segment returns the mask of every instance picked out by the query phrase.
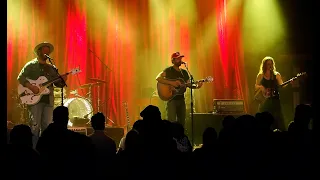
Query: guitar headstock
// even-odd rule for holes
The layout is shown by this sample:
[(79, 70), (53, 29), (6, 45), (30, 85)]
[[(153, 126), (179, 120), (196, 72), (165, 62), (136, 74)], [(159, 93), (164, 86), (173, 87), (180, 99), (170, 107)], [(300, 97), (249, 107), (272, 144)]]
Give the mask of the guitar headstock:
[(213, 77), (209, 76), (205, 78), (204, 81), (205, 82), (213, 82)]
[(78, 67), (73, 69), (69, 72), (74, 75), (80, 73), (81, 72), (80, 67)]
[(300, 73), (299, 73), (295, 76), (298, 77), (303, 76), (307, 74), (306, 72), (302, 72)]

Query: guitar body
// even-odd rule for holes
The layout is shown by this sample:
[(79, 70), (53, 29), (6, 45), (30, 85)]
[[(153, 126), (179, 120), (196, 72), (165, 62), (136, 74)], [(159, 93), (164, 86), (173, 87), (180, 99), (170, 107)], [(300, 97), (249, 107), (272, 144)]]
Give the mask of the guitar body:
[(180, 87), (176, 87), (176, 88), (173, 86), (168, 84), (164, 84), (159, 82), (157, 84), (157, 89), (159, 98), (164, 101), (169, 101), (175, 97), (175, 96), (179, 95), (183, 95), (186, 91), (186, 84), (184, 80), (180, 78), (176, 79), (167, 79), (170, 81), (174, 81), (178, 80), (180, 81), (182, 85)]
[(254, 97), (255, 101), (256, 101), (260, 104), (263, 104), (269, 97), (267, 94), (269, 93), (263, 93), (261, 89), (257, 89), (259, 90), (255, 91), (255, 93)]
[(19, 84), (18, 88), (18, 92), (22, 104), (33, 105), (37, 104), (40, 100), (42, 96), (50, 93), (50, 90), (46, 87), (42, 87), (41, 85), (49, 80), (44, 76), (40, 76), (37, 80), (32, 80), (27, 78), (27, 79), (30, 83), (31, 84), (38, 87), (39, 88), (39, 92), (38, 94), (34, 94), (31, 90)]

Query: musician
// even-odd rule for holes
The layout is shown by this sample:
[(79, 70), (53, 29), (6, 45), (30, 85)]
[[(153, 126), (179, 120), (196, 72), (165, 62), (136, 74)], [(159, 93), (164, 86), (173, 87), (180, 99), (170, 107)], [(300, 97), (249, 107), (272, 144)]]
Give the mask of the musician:
[(280, 100), (279, 87), (283, 82), (282, 78), (279, 72), (276, 71), (276, 67), (275, 62), (273, 58), (269, 56), (266, 56), (262, 61), (260, 66), (260, 70), (256, 78), (256, 82), (255, 87), (256, 91), (261, 90), (261, 91), (267, 99), (263, 102), (264, 103), (259, 104), (259, 112), (263, 112), (265, 111), (269, 112), (273, 115), (274, 119), (273, 128), (276, 129), (283, 130), (285, 129), (283, 116), (281, 108)]
[[(171, 58), (172, 66), (168, 67), (161, 72), (160, 72), (156, 78), (157, 81), (161, 83), (171, 85), (175, 87), (178, 87), (183, 84), (179, 81), (177, 80), (175, 81), (171, 81), (167, 79), (173, 79), (182, 78), (186, 83), (190, 83), (190, 77), (188, 73), (185, 69), (179, 68), (182, 64), (182, 59), (185, 55), (182, 55), (178, 52), (176, 52), (172, 54)], [(172, 121), (176, 121), (179, 123), (184, 126), (185, 125), (186, 113), (186, 107), (184, 94), (182, 95), (178, 95), (166, 103), (167, 119), (168, 120)], [(202, 82), (193, 85), (191, 89), (198, 89), (202, 87)]]
[[(21, 85), (31, 90), (35, 94), (39, 93), (39, 88), (28, 81), (27, 78), (33, 80), (37, 80), (41, 76), (45, 76), (49, 81), (54, 78), (58, 77), (55, 67), (48, 63), (47, 62), (47, 58), (44, 54), (49, 55), (53, 52), (54, 48), (53, 44), (46, 42), (38, 44), (34, 49), (34, 53), (38, 56), (37, 57), (26, 63), (19, 74), (17, 79)], [(37, 142), (41, 132), (52, 122), (53, 109), (54, 101), (53, 89), (53, 85), (49, 86), (50, 94), (46, 95), (43, 95), (39, 102), (34, 105), (28, 105), (28, 110), (30, 117), (30, 125), (33, 135), (33, 144), (35, 148)], [(61, 88), (65, 86), (65, 83), (61, 80), (59, 80), (54, 83), (54, 85)], [(63, 80), (65, 81), (67, 80), (67, 76), (66, 75), (62, 76)]]

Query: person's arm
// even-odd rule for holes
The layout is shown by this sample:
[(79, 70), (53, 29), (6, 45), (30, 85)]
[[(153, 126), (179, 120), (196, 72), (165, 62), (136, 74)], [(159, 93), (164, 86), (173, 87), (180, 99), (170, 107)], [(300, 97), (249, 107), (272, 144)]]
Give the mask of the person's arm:
[(28, 88), (28, 86), (30, 86), (31, 85), (29, 81), (28, 82), (27, 77), (29, 77), (30, 71), (30, 64), (26, 64), (21, 70), (17, 78), (17, 79), (21, 85)]
[[(280, 73), (278, 71), (276, 74), (276, 78), (278, 85), (284, 84), (283, 83), (283, 81)], [(284, 87), (287, 85), (283, 86)]]
[(263, 76), (263, 74), (258, 74), (256, 78), (255, 89), (256, 90), (265, 88), (260, 84), (262, 83), (260, 83)]
[(167, 72), (163, 71), (161, 72), (157, 75), (156, 80), (161, 83), (171, 85), (177, 87), (181, 85), (181, 82), (177, 80), (178, 81), (171, 81), (166, 79), (166, 73)]
[(17, 78), (17, 79), (21, 85), (29, 89), (34, 93), (35, 93), (35, 94), (39, 92), (39, 91), (38, 87), (32, 85), (27, 79), (30, 75), (31, 68), (32, 64), (27, 63), (22, 69), (19, 74)]

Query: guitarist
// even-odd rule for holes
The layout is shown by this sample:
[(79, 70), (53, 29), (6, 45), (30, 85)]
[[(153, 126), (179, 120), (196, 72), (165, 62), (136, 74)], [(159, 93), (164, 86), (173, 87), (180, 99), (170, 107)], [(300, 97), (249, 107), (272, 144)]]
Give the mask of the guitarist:
[[(180, 68), (184, 55), (182, 55), (178, 52), (174, 52), (171, 57), (171, 61), (173, 65), (165, 69), (161, 72), (160, 72), (156, 78), (157, 81), (164, 84), (168, 84), (178, 88), (181, 84), (181, 82), (177, 80), (178, 81), (170, 81), (166, 79), (173, 79), (182, 78), (186, 83), (190, 83), (190, 78), (188, 72), (185, 70)], [(182, 125), (184, 126), (185, 124), (186, 112), (186, 107), (184, 94), (182, 95), (178, 95), (174, 97), (174, 98), (167, 102), (166, 107), (167, 116), (167, 120), (172, 121), (176, 121)], [(198, 89), (202, 87), (202, 82), (200, 82), (191, 88), (195, 89)]]
[(256, 79), (255, 90), (257, 91), (261, 91), (262, 95), (263, 93), (265, 97), (267, 97), (265, 101), (264, 102), (259, 104), (259, 112), (262, 112), (267, 111), (273, 115), (274, 119), (273, 127), (274, 129), (278, 129), (282, 131), (285, 130), (284, 121), (280, 102), (279, 87), (283, 82), (280, 73), (276, 71), (276, 68), (275, 63), (273, 58), (269, 56), (266, 56), (262, 61), (260, 66), (260, 70), (258, 74)]
[[(17, 80), (18, 80), (20, 84), (29, 89), (35, 94), (39, 93), (39, 88), (31, 84), (26, 78), (33, 79), (31, 80), (36, 80), (41, 76), (45, 76), (49, 80), (57, 77), (58, 76), (53, 66), (47, 63), (47, 58), (44, 54), (48, 55), (53, 52), (54, 46), (48, 42), (44, 42), (39, 44), (34, 48), (34, 52), (37, 56), (37, 57), (26, 63), (18, 76)], [(35, 148), (37, 142), (40, 135), (40, 131), (43, 132), (52, 121), (53, 109), (54, 102), (53, 89), (52, 84), (49, 88), (51, 94), (43, 95), (39, 102), (34, 105), (28, 105), (28, 109), (30, 117), (30, 124), (32, 131), (33, 135), (33, 144)], [(55, 82), (54, 85), (61, 88), (65, 86), (62, 80)], [(67, 80), (67, 76), (62, 76), (65, 82)]]

